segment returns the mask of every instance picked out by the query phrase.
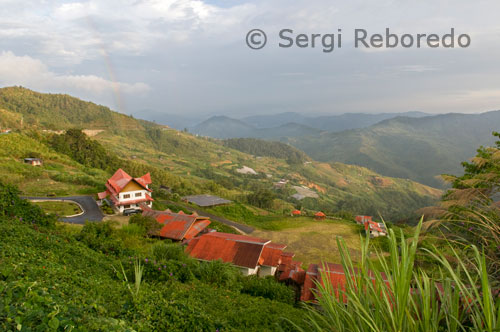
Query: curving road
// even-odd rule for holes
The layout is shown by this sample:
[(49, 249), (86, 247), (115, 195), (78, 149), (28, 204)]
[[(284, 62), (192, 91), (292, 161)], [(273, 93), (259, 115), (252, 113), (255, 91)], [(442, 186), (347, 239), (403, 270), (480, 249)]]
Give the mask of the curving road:
[(81, 206), (82, 211), (83, 209), (83, 214), (73, 217), (61, 217), (60, 221), (69, 223), (78, 224), (84, 224), (85, 221), (96, 222), (102, 221), (104, 216), (97, 204), (95, 200), (90, 196), (70, 196), (66, 197), (21, 197), (28, 200), (51, 201), (63, 201), (74, 202)]

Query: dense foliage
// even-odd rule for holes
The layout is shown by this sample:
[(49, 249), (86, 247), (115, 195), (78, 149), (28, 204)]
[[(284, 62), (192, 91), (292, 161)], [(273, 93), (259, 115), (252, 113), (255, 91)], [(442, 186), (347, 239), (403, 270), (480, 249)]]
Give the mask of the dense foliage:
[(284, 159), (290, 164), (299, 164), (309, 160), (309, 159), (305, 153), (287, 144), (275, 141), (268, 141), (252, 138), (235, 138), (223, 140), (223, 144), (228, 147), (250, 154), (258, 156), (263, 156)]
[[(65, 227), (61, 226), (49, 228), (31, 223), (24, 223), (9, 213), (0, 218), (0, 330), (5, 331), (229, 331), (293, 331), (291, 324), (283, 321), (282, 317), (301, 325), (305, 312), (285, 303), (282, 289), (265, 293), (257, 291), (264, 287), (258, 281), (254, 284), (243, 286), (246, 280), (231, 266), (218, 262), (201, 264), (185, 255), (180, 245), (149, 239), (117, 230), (106, 223), (87, 224), (76, 236)], [(138, 277), (133, 268), (138, 262), (144, 272), (136, 295), (132, 295), (128, 286)], [(39, 209), (28, 203), (22, 206), (28, 215), (38, 213)], [(17, 199), (15, 194), (3, 196), (10, 198)], [(130, 246), (134, 241), (138, 241), (135, 246)], [(271, 281), (262, 280), (263, 285)]]
[[(438, 219), (429, 223), (429, 226), (440, 225), (447, 238), (466, 247), (472, 243), (480, 247), (486, 253), (489, 271), (500, 279), (500, 152), (500, 139), (492, 147), (480, 147), (477, 151), (477, 155), (469, 162), (463, 162), (464, 174), (460, 177), (447, 175), (443, 177), (452, 183), (452, 188), (446, 192), (440, 205), (430, 211)], [(495, 137), (500, 138), (500, 133), (492, 133)]]

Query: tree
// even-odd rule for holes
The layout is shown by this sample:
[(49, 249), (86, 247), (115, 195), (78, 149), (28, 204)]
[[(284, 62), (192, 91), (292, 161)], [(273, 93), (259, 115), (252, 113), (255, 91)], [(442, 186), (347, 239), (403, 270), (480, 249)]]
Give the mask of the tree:
[(251, 194), (247, 195), (248, 204), (249, 203), (258, 207), (263, 208), (269, 208), (272, 206), (273, 200), (276, 198), (275, 193), (268, 189), (260, 189), (255, 192)]
[[(500, 191), (500, 139), (491, 147), (480, 147), (475, 157), (469, 162), (463, 162), (464, 174), (460, 177), (448, 175), (443, 176), (453, 187), (445, 193), (439, 206), (433, 208), (430, 212), (437, 218), (428, 223), (429, 227), (436, 225), (445, 226), (447, 236), (457, 242), (467, 246), (473, 244), (481, 248), (485, 253), (488, 260), (488, 267), (491, 273), (500, 278), (500, 199), (498, 195)], [(500, 138), (500, 133), (494, 132), (494, 136)]]

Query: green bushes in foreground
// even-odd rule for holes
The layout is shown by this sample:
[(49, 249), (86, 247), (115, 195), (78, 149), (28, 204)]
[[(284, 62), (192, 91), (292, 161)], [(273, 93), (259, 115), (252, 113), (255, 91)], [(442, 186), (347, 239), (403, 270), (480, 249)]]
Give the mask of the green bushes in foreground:
[[(381, 252), (376, 252), (376, 261), (370, 260), (369, 238), (362, 239), (362, 258), (356, 266), (352, 261), (347, 247), (342, 240), (338, 241), (343, 266), (346, 273), (346, 289), (337, 293), (330, 284), (318, 285), (318, 303), (321, 310), (309, 308), (309, 328), (299, 330), (306, 331), (405, 331), (409, 332), (456, 331), (498, 331), (500, 327), (500, 297), (494, 295), (486, 268), (485, 255), (479, 252), (475, 246), (471, 246), (473, 260), (469, 261), (462, 258), (457, 252), (453, 251), (453, 258), (457, 263), (457, 267), (452, 267), (440, 249), (427, 250), (427, 254), (431, 256), (439, 268), (440, 278), (432, 278), (424, 271), (414, 266), (421, 223), (419, 224), (412, 239), (407, 240), (402, 233), (398, 236), (389, 228), (389, 243), (390, 255), (386, 259)], [(383, 280), (382, 273), (387, 276), (387, 281)]]

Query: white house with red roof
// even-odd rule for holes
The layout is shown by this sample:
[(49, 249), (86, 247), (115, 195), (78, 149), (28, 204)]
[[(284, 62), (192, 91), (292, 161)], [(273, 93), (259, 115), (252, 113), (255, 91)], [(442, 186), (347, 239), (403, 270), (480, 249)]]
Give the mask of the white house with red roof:
[(152, 190), (148, 187), (151, 182), (150, 172), (138, 178), (133, 178), (122, 169), (118, 169), (112, 177), (108, 179), (105, 185), (107, 190), (98, 194), (98, 198), (102, 200), (108, 197), (114, 208), (121, 213), (127, 209), (140, 209), (140, 204), (144, 204), (151, 208), (153, 199), (151, 195)]

